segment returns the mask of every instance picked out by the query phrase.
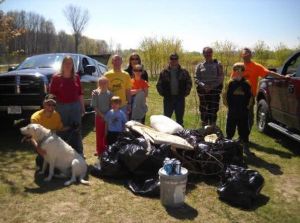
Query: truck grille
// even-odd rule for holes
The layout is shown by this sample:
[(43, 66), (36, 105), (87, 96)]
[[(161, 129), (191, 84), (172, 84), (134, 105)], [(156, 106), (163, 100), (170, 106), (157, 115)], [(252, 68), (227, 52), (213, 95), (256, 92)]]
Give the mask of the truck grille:
[(0, 94), (10, 94), (8, 95), (15, 94), (39, 94), (43, 92), (44, 90), (44, 83), (42, 79), (38, 77), (34, 76), (11, 76), (1, 77), (0, 75)]
[(42, 91), (43, 91), (43, 83), (42, 79), (39, 78), (35, 76), (21, 76), (20, 83), (20, 93), (24, 94), (39, 93)]
[(4, 77), (0, 77), (0, 94), (13, 94), (15, 93), (15, 89), (16, 83), (15, 76), (8, 76)]

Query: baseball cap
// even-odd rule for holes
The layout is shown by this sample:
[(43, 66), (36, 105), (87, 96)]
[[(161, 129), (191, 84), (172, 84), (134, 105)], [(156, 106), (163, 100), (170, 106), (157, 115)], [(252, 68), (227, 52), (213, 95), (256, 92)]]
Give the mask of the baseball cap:
[(121, 98), (118, 96), (114, 96), (111, 98), (111, 102), (116, 103), (121, 103)]
[(177, 53), (173, 53), (169, 55), (171, 56), (168, 58), (173, 59), (179, 59), (179, 57)]
[(241, 72), (245, 71), (245, 68), (244, 63), (238, 62), (239, 63), (235, 63), (233, 66), (233, 71), (243, 71)]
[(47, 94), (45, 97), (44, 101), (45, 103), (50, 102), (52, 102), (56, 104), (56, 99), (55, 95), (51, 94)]

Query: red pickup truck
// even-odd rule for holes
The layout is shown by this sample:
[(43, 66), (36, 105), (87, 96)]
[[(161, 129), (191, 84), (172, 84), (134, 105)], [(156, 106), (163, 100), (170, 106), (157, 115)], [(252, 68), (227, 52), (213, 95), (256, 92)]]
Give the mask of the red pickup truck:
[(275, 71), (283, 75), (290, 76), (286, 79), (267, 77), (261, 80), (259, 84), (259, 91), (257, 97), (257, 126), (259, 131), (266, 132), (269, 128), (273, 128), (294, 139), (300, 142), (300, 51), (297, 51), (285, 61), (282, 67)]

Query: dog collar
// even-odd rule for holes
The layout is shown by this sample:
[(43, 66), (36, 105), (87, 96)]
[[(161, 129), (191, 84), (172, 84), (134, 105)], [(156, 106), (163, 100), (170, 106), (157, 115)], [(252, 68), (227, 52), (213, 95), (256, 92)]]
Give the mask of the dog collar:
[(39, 141), (38, 146), (39, 147), (50, 137), (54, 134), (51, 130), (47, 135), (42, 138), (43, 139)]

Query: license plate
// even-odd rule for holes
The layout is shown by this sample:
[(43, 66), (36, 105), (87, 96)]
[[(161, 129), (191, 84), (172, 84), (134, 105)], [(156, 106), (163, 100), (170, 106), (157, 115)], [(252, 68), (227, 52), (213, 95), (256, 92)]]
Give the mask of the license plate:
[(22, 112), (21, 106), (9, 106), (7, 109), (8, 114), (21, 114)]

